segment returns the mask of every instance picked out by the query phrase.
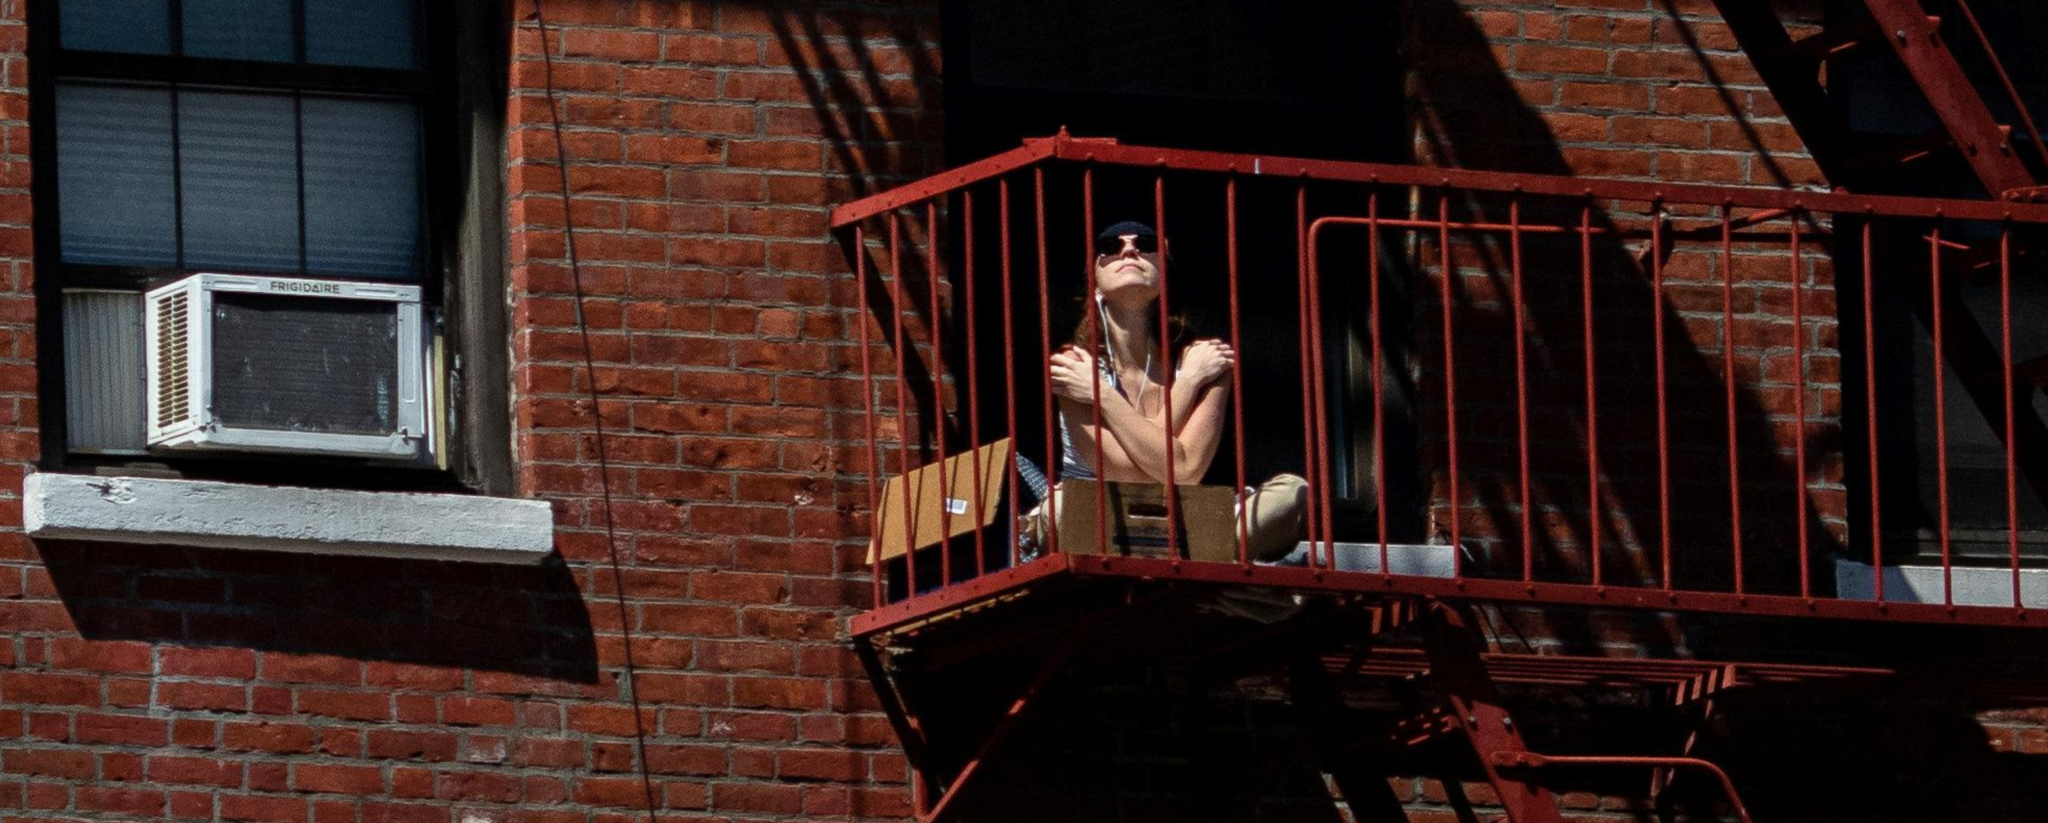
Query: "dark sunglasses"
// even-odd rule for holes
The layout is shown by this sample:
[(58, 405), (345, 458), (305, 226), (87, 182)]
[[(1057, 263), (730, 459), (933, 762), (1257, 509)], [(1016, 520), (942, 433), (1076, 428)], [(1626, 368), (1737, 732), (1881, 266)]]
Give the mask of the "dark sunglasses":
[[(1124, 243), (1123, 237), (1102, 237), (1096, 239), (1096, 253), (1101, 256), (1115, 256), (1123, 253)], [(1140, 254), (1157, 254), (1159, 246), (1158, 239), (1155, 235), (1136, 235), (1132, 240), (1132, 244)]]

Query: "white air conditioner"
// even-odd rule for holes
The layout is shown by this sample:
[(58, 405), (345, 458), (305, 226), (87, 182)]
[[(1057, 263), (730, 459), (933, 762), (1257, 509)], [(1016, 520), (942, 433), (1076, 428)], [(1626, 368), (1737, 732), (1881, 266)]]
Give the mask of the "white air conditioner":
[(149, 448), (181, 452), (271, 452), (414, 459), (424, 454), (430, 437), (424, 327), (419, 286), (209, 273), (197, 274), (148, 292), (144, 309)]

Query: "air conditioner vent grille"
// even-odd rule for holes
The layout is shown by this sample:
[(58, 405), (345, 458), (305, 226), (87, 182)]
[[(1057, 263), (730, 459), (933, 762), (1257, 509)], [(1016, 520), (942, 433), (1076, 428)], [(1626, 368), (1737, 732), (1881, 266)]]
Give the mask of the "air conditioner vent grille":
[(156, 308), (159, 345), (156, 352), (159, 378), (157, 382), (156, 415), (158, 428), (166, 428), (178, 423), (189, 413), (191, 385), (188, 358), (190, 342), (188, 305), (191, 298), (189, 293), (179, 292), (158, 301)]

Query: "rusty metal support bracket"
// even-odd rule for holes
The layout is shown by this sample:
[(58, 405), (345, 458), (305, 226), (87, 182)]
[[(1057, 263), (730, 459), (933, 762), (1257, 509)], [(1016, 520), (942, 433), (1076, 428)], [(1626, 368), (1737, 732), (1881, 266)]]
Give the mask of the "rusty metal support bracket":
[(1054, 676), (1064, 668), (1083, 635), (1078, 629), (1071, 632), (1040, 665), (1032, 679), (1003, 712), (996, 724), (974, 754), (968, 758), (937, 798), (927, 806), (920, 801), (917, 816), (919, 823), (932, 823), (940, 818), (986, 761), (994, 754)]
[(1998, 198), (2008, 191), (2034, 186), (2036, 182), (2012, 148), (2009, 131), (1999, 125), (1938, 31), (1941, 19), (1927, 15), (1919, 0), (1863, 0), (1866, 7), (1907, 69), (1989, 195)]
[(884, 664), (872, 638), (855, 638), (853, 645), (884, 712), (904, 749), (906, 758), (911, 768), (915, 807), (922, 808), (924, 804), (924, 789), (921, 776), (931, 767), (926, 758), (925, 737), (918, 718), (909, 709), (900, 690)]
[(1321, 658), (1313, 655), (1301, 656), (1291, 662), (1288, 681), (1291, 703), (1302, 726), (1310, 732), (1317, 757), (1325, 774), (1325, 788), (1333, 802), (1349, 810), (1353, 819), (1359, 821), (1406, 821), (1407, 817), (1382, 772), (1369, 768), (1357, 758), (1340, 759), (1340, 754), (1348, 748), (1338, 744), (1340, 726), (1335, 715), (1341, 705), (1344, 685), (1356, 672), (1359, 664), (1371, 654), (1377, 634), (1368, 634), (1358, 639), (1344, 671), (1334, 676), (1325, 668)]
[[(1691, 758), (1700, 736), (1701, 729), (1712, 716), (1714, 709), (1712, 692), (1705, 696), (1688, 699), (1682, 693), (1676, 701), (1681, 711), (1688, 712), (1685, 737), (1679, 748), (1678, 757)], [(1651, 807), (1657, 809), (1663, 820), (1670, 821), (1673, 816), (1669, 807), (1671, 797), (1669, 790), (1679, 771), (1677, 766), (1669, 764), (1653, 765), (1650, 788)], [(1728, 685), (1733, 685), (1733, 667), (1728, 668)]]
[(1508, 711), (1504, 708), (1467, 614), (1442, 602), (1434, 604), (1423, 634), (1433, 678), (1443, 691), (1452, 711), (1452, 720), (1464, 731), (1481, 767), (1513, 823), (1562, 823), (1558, 806), (1548, 790), (1500, 765), (1530, 753)]

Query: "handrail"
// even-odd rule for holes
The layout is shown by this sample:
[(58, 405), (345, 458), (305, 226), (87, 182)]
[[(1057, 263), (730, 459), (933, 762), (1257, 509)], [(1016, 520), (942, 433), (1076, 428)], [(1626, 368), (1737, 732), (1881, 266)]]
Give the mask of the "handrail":
[[(871, 505), (914, 524), (910, 483), (876, 496), (877, 473), (912, 469), (912, 442), (927, 459), (982, 445), (987, 402), (1000, 402), (1009, 439), (1040, 434), (1047, 469), (1062, 465), (1050, 372), (1035, 368), (1036, 397), (1019, 395), (1018, 374), (1059, 345), (1051, 329), (1054, 259), (1082, 249), (1048, 239), (1048, 167), (1064, 164), (1077, 184), (1053, 234), (1094, 226), (1097, 181), (1110, 180), (1128, 200), (1146, 182), (1163, 243), (1168, 189), (1191, 208), (1175, 227), (1211, 225), (1225, 301), (1238, 328), (1239, 209), (1261, 214), (1261, 256), (1260, 317), (1294, 325), (1262, 339), (1267, 365), (1299, 366), (1303, 487), (1306, 569), (1255, 565), (1241, 518), (1230, 563), (1169, 549), (1161, 567), (1182, 579), (1348, 587), (1393, 592), (1580, 605), (1921, 621), (2029, 624), (2018, 549), (2006, 569), (1967, 571), (1943, 551), (1939, 594), (1886, 592), (1884, 533), (1874, 444), (1867, 478), (1826, 479), (1826, 460), (1856, 460), (1807, 442), (1812, 427), (1878, 426), (1885, 414), (1870, 391), (1858, 420), (1839, 410), (1843, 379), (1811, 368), (1817, 356), (1863, 349), (1865, 382), (1875, 386), (1874, 267), (1911, 265), (1892, 284), (1933, 305), (1934, 427), (1944, 435), (1962, 408), (1948, 410), (1941, 374), (1992, 372), (2015, 357), (2008, 342), (1978, 361), (1946, 362), (1960, 347), (1941, 318), (1957, 298), (1941, 285), (1963, 280), (1947, 251), (2001, 251), (1992, 272), (1970, 276), (2001, 288), (2001, 326), (2011, 326), (2012, 245), (2048, 221), (2048, 205), (1576, 178), (1141, 147), (1060, 134), (836, 209), (834, 223), (850, 235), (859, 306)], [(1403, 332), (1440, 354), (1409, 394), (1435, 417), (1411, 433), (1429, 489), (1422, 544), (1399, 546), (1413, 556), (1441, 557), (1447, 572), (1394, 572), (1386, 483), (1364, 488), (1376, 524), (1347, 524), (1339, 541), (1335, 434), (1371, 441), (1344, 446), (1386, 476), (1384, 407), (1381, 278), (1399, 276), (1429, 287), (1416, 307), (1436, 323)], [(875, 621), (897, 620), (894, 597), (958, 604), (1051, 571), (1011, 537), (1006, 548), (976, 532), (971, 562), (942, 545), (921, 569), (912, 529), (903, 529), (900, 571), (870, 556)], [(1337, 367), (1372, 374), (1371, 402), (1331, 417), (1333, 385), (1323, 346), (1324, 287), (1343, 278), (1372, 297), (1345, 321), (1367, 361)], [(2004, 398), (1970, 397), (1994, 425), (2004, 399), (2007, 539), (2018, 547), (2018, 474), (2048, 471), (2018, 460), (2043, 429), (2013, 426), (2012, 374)], [(1726, 543), (1685, 532), (1684, 486), (1720, 483), (1725, 430)], [(1386, 250), (1385, 236), (1411, 237), (1416, 259), (1382, 273), (1382, 252), (1322, 254), (1331, 228), (1356, 229), (1361, 249)], [(1867, 541), (1824, 531), (1852, 514), (1842, 482), (1870, 485)], [(1063, 573), (1151, 570), (1151, 558), (1060, 558)], [(1828, 343), (1826, 318), (1838, 283), (1864, 328)], [(2009, 571), (2013, 599), (2000, 604), (1955, 582), (1965, 571), (1971, 579)], [(1001, 272), (1001, 317), (976, 307), (978, 269)], [(1937, 443), (1942, 535), (1948, 536), (1951, 460)], [(925, 459), (943, 489), (950, 473), (981, 478), (988, 467)], [(1361, 195), (1306, 210), (1314, 180)], [(1488, 556), (1433, 553), (1471, 533)], [(983, 325), (1000, 319), (999, 354), (981, 358)], [(1294, 402), (1266, 393), (1260, 415), (1294, 416)], [(1096, 544), (1109, 546), (1104, 496), (1094, 496)], [(1036, 268), (1038, 299), (1010, 276), (1015, 265)], [(1063, 555), (1056, 528), (1023, 547)], [(1569, 432), (1533, 430), (1536, 415), (1570, 420)], [(893, 454), (882, 454), (884, 414), (896, 417)], [(1495, 504), (1467, 492), (1498, 487), (1518, 499)], [(1871, 240), (1878, 228), (1898, 243), (1874, 258)], [(1751, 534), (1767, 525), (1783, 530), (1783, 547)], [(1004, 368), (1001, 394), (976, 369)], [(941, 536), (959, 511), (934, 514)], [(1292, 200), (1293, 236), (1283, 229), (1285, 200)], [(1382, 194), (1409, 202), (1382, 212)], [(1249, 485), (1241, 455), (1234, 488)], [(1229, 426), (1247, 425), (1241, 406)]]
[(1027, 139), (1022, 146), (833, 209), (830, 225), (836, 230), (932, 197), (948, 194), (1048, 159), (1170, 170), (1232, 173), (1257, 177), (1453, 188), (1485, 192), (1814, 212), (1858, 213), (1879, 216), (2000, 221), (2048, 222), (2048, 205), (1773, 188), (1627, 180), (1318, 159), (1126, 145), (1111, 139), (1071, 137), (1063, 133), (1051, 137)]

